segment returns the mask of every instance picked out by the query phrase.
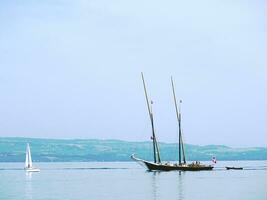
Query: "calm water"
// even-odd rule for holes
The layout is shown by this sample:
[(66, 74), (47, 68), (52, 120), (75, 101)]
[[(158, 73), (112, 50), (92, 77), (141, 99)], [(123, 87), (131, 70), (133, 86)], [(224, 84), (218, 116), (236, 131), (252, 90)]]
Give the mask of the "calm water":
[[(27, 174), (24, 170), (21, 170), (23, 163), (0, 163), (0, 199), (3, 200), (101, 200), (162, 200), (170, 199), (181, 200), (226, 200), (231, 199), (254, 200), (263, 200), (267, 199), (267, 161), (244, 161), (240, 162), (219, 162), (215, 171), (191, 172), (161, 172), (159, 173), (147, 172), (135, 162), (121, 163), (34, 163), (42, 169), (40, 173)], [(227, 171), (222, 168), (225, 166), (244, 166), (246, 170), (240, 171)]]

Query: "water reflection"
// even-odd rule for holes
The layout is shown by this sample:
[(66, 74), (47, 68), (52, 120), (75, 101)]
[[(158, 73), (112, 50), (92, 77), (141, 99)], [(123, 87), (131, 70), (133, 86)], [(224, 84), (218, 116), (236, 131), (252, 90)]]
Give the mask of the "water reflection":
[[(169, 195), (177, 197), (176, 199), (179, 200), (184, 200), (185, 198), (185, 183), (184, 185), (185, 172), (180, 172), (175, 171), (177, 172), (150, 172), (151, 177), (152, 195), (152, 199), (155, 200), (161, 200), (166, 199)], [(170, 182), (166, 182), (166, 177), (169, 177), (167, 176), (171, 176), (176, 177)]]
[(29, 200), (33, 199), (32, 192), (33, 191), (32, 188), (32, 172), (26, 172), (25, 181), (25, 199)]
[(161, 173), (159, 172), (152, 172), (152, 190), (153, 200), (156, 200), (160, 198), (158, 198), (159, 194), (158, 179), (157, 181), (158, 177), (157, 176)]
[(178, 195), (178, 200), (183, 200), (184, 198), (184, 180), (185, 172), (183, 172), (179, 171), (178, 176), (178, 183), (177, 190), (178, 188), (178, 193), (177, 197)]

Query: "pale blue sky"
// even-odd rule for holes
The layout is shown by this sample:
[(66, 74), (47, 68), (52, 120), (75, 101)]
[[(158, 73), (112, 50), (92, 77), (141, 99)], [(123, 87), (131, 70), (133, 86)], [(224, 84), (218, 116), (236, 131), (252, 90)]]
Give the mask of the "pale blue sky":
[(164, 1), (146, 0), (125, 1), (119, 0), (42, 0), (38, 1), (30, 0), (0, 1), (0, 136), (14, 136), (60, 138), (109, 138), (139, 141), (148, 140), (151, 132), (141, 80), (140, 71), (144, 72), (150, 96), (153, 100), (157, 135), (160, 141), (177, 142), (177, 126), (171, 91), (170, 77), (172, 74), (175, 80), (177, 97), (183, 98), (183, 128), (185, 135), (185, 142), (195, 144), (223, 144), (235, 146), (267, 146), (267, 56), (267, 18), (266, 14), (267, 4), (264, 0), (216, 0), (192, 1), (168, 0)]

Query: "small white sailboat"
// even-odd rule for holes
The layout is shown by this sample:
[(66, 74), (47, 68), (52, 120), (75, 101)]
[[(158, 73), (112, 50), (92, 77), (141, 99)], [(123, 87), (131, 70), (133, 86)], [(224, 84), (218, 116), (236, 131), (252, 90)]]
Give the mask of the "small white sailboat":
[(25, 170), (28, 172), (39, 172), (40, 170), (40, 169), (33, 167), (32, 162), (31, 153), (29, 143), (27, 143), (26, 152), (25, 166)]

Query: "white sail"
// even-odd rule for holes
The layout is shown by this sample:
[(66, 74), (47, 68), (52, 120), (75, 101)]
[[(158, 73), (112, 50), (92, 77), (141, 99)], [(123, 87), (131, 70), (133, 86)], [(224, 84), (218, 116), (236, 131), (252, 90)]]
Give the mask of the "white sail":
[(32, 164), (31, 153), (29, 143), (27, 143), (26, 153), (25, 168), (32, 168)]
[(28, 145), (27, 143), (26, 152), (25, 164), (25, 168), (28, 168), (29, 163), (28, 150)]
[(28, 172), (40, 172), (40, 169), (33, 167), (32, 162), (31, 153), (29, 143), (27, 143), (26, 152), (25, 166), (25, 170)]
[(32, 167), (32, 160), (31, 155), (30, 146), (28, 144), (28, 150), (29, 162), (29, 166)]

